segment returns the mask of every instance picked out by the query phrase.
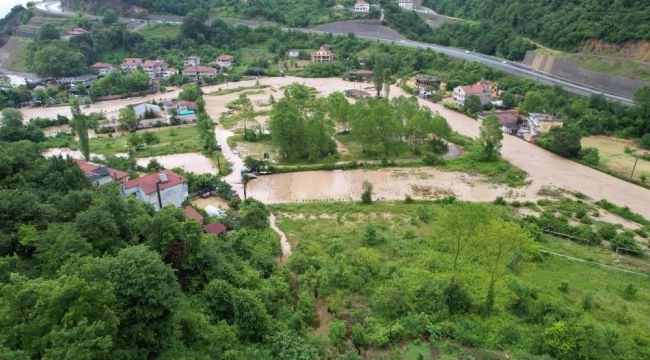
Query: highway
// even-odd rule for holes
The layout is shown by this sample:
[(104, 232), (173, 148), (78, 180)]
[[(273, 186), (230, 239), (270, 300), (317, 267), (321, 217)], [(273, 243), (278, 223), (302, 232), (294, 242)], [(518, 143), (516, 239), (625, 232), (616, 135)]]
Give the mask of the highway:
[[(633, 99), (628, 98), (609, 93), (602, 89), (598, 89), (557, 77), (534, 69), (519, 63), (510, 61), (500, 58), (472, 52), (462, 49), (409, 40), (398, 40), (367, 36), (357, 36), (361, 38), (386, 43), (392, 43), (413, 48), (426, 49), (441, 53), (453, 58), (469, 61), (475, 61), (513, 75), (527, 78), (551, 86), (559, 85), (569, 92), (577, 95), (588, 96), (595, 94), (603, 94), (606, 98), (628, 105), (634, 104)], [(75, 16), (73, 12), (62, 11), (60, 1), (44, 1), (36, 5), (39, 10), (62, 16)], [(347, 32), (327, 32), (318, 30), (302, 28), (281, 28), (286, 31), (296, 31), (317, 34), (330, 34), (338, 36), (347, 36)], [(179, 16), (157, 16), (148, 23), (169, 23), (180, 24)], [(147, 25), (139, 19), (133, 19), (121, 18), (122, 21), (133, 23), (138, 22), (134, 29), (136, 31)], [(252, 27), (256, 26), (248, 24)]]

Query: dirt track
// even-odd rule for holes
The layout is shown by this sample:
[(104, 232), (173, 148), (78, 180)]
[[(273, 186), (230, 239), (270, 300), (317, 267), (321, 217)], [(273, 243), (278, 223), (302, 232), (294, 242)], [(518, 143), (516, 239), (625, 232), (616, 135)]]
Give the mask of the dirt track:
[[(574, 191), (579, 191), (594, 199), (606, 199), (620, 206), (628, 206), (633, 210), (650, 219), (650, 190), (645, 189), (553, 154), (541, 148), (511, 136), (505, 136), (502, 153), (505, 158), (528, 173), (531, 181), (530, 187), (522, 190), (526, 195), (524, 198), (534, 197), (532, 193), (543, 186), (552, 186)], [(334, 78), (318, 79), (307, 79), (291, 77), (261, 79), (262, 83), (273, 86), (277, 89), (281, 86), (296, 82), (315, 87), (324, 95), (337, 91), (341, 91), (355, 87), (353, 83)], [(463, 134), (474, 137), (478, 136), (480, 124), (475, 120), (428, 101), (419, 100), (421, 105), (429, 107), (446, 118), (453, 129)], [(68, 108), (50, 108), (46, 109), (25, 109), (26, 119), (37, 116), (52, 116), (58, 113), (69, 113)], [(105, 102), (91, 107), (88, 111), (97, 111), (101, 109), (116, 109), (129, 103), (143, 102), (141, 98), (111, 102)], [(207, 97), (207, 110), (215, 119), (225, 102)], [(391, 90), (392, 97), (403, 94), (401, 89), (394, 86)], [(272, 202), (295, 201), (291, 198), (283, 198), (276, 193), (277, 198)], [(224, 85), (205, 88), (204, 92), (208, 93)], [(236, 166), (231, 180), (235, 181), (238, 176), (238, 166)], [(237, 85), (253, 85), (255, 81), (247, 81)], [(168, 98), (176, 95), (177, 91), (164, 94)], [(287, 175), (304, 178), (304, 174), (297, 173)], [(217, 137), (227, 137), (227, 135), (218, 132)], [(480, 200), (484, 197), (479, 194), (475, 200)], [(319, 198), (324, 197), (321, 190)], [(160, 98), (160, 95), (155, 95), (154, 98)], [(240, 159), (238, 165), (243, 166)]]

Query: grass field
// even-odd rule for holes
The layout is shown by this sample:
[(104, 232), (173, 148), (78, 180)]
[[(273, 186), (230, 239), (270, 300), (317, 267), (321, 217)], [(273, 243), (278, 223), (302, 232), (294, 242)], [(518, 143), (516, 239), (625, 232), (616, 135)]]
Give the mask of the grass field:
[(21, 72), (26, 72), (27, 70), (25, 59), (25, 56), (30, 40), (22, 37), (12, 36), (2, 49), (2, 67), (12, 71)]
[[(418, 325), (407, 304), (402, 304), (399, 296), (394, 299), (406, 314), (389, 321), (382, 316), (386, 305), (379, 301), (387, 288), (396, 287), (407, 297), (410, 287), (423, 282), (433, 286), (452, 277), (449, 266), (451, 254), (441, 243), (436, 228), (439, 221), (447, 221), (443, 214), (459, 204), (446, 205), (427, 202), (405, 203), (381, 202), (370, 205), (343, 203), (319, 203), (275, 205), (271, 207), (294, 249), (289, 267), (305, 276), (309, 263), (319, 269), (320, 293), (336, 318), (352, 323), (365, 323), (371, 343), (382, 344), (374, 337), (381, 326), (407, 333)], [(401, 341), (389, 343), (367, 352), (379, 351), (381, 358), (406, 359), (461, 358), (505, 358), (504, 350), (513, 353), (536, 352), (534, 342), (543, 340), (545, 329), (555, 322), (562, 321), (568, 324), (583, 324), (602, 335), (603, 331), (616, 339), (638, 339), (647, 355), (650, 330), (650, 278), (552, 256), (540, 254), (521, 265), (521, 270), (504, 276), (496, 290), (495, 311), (489, 316), (480, 316), (473, 312), (450, 317), (433, 325), (435, 336), (425, 337), (414, 334)], [(584, 246), (553, 237), (542, 236), (536, 247), (587, 259), (613, 263), (613, 254), (601, 247)], [(481, 280), (482, 262), (477, 258), (467, 262), (455, 277), (461, 279), (477, 304), (483, 300), (485, 280)], [(510, 287), (513, 282), (535, 294), (529, 309), (543, 309), (543, 319), (534, 320), (518, 315), (511, 309), (517, 298)], [(374, 226), (380, 239), (373, 245), (364, 244), (368, 223)], [(350, 278), (372, 274), (360, 287), (346, 285)], [(484, 211), (498, 214), (504, 209), (485, 204)], [(631, 284), (637, 290), (634, 298), (626, 297), (625, 290)], [(639, 270), (632, 262), (613, 265)], [(513, 331), (513, 338), (506, 341), (503, 336)], [(423, 214), (427, 214), (428, 222), (423, 221)], [(565, 290), (559, 289), (565, 283)]]
[[(143, 157), (193, 152), (201, 152), (202, 146), (196, 126), (188, 126), (190, 127), (169, 128), (154, 132), (161, 141), (157, 144), (149, 145), (146, 149), (136, 152), (135, 157)], [(114, 155), (118, 153), (128, 153), (129, 149), (126, 135), (114, 137), (104, 136), (96, 138), (90, 139), (90, 149), (91, 153), (106, 155)], [(142, 131), (137, 134), (141, 135)]]
[[(599, 166), (612, 171), (624, 177), (629, 177), (635, 162), (635, 155), (625, 152), (626, 147), (633, 150), (638, 154), (642, 154), (647, 151), (639, 149), (633, 141), (604, 136), (590, 136), (582, 139), (582, 147), (593, 147), (599, 150), (600, 162)], [(650, 162), (639, 158), (634, 175), (634, 179), (639, 180), (641, 175), (645, 175), (647, 179), (650, 178)]]

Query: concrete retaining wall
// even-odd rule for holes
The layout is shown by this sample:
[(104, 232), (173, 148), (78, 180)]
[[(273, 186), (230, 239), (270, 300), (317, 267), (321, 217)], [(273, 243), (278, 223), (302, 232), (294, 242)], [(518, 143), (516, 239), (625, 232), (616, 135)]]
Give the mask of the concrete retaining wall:
[(620, 76), (596, 72), (580, 68), (563, 59), (544, 54), (540, 54), (534, 51), (528, 51), (522, 63), (533, 68), (567, 80), (612, 93), (621, 96), (629, 98), (633, 98), (634, 93), (640, 88), (646, 86), (650, 86), (650, 82), (641, 81)]

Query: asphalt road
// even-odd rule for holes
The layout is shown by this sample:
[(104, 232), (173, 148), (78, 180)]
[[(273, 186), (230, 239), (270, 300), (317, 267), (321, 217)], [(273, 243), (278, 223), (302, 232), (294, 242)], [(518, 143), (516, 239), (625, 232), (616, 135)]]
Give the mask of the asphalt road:
[[(479, 62), (510, 74), (528, 78), (538, 82), (553, 86), (558, 85), (571, 93), (584, 96), (595, 94), (601, 94), (610, 99), (626, 104), (633, 104), (634, 100), (609, 93), (604, 90), (590, 87), (553, 76), (543, 72), (535, 70), (522, 64), (495, 57), (472, 52), (461, 49), (408, 40), (399, 40), (382, 38), (370, 36), (357, 36), (365, 39), (378, 41), (384, 43), (393, 43), (413, 48), (428, 49), (441, 53), (453, 58)], [(73, 12), (62, 11), (60, 1), (45, 1), (36, 5), (40, 10), (61, 16), (75, 16)], [(319, 34), (324, 34), (328, 33), (339, 36), (346, 36), (348, 32), (327, 32), (313, 29), (297, 28), (283, 28), (283, 30)], [(157, 16), (148, 21), (152, 23), (172, 23), (177, 24), (181, 22), (181, 18), (177, 16)], [(132, 23), (136, 22), (140, 25), (135, 26), (136, 31), (143, 27), (141, 20), (124, 18), (120, 20)], [(246, 26), (256, 26), (254, 21)]]

